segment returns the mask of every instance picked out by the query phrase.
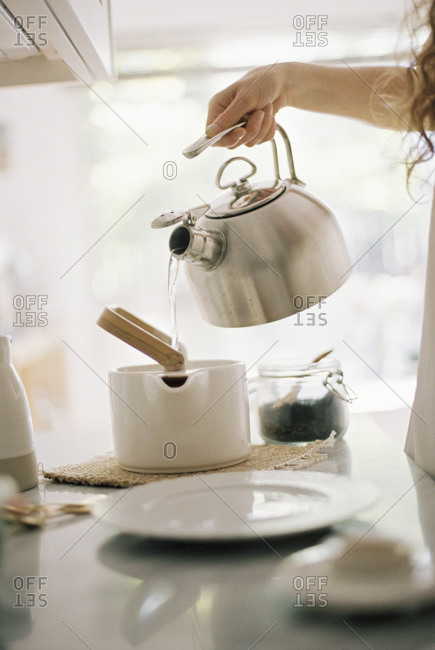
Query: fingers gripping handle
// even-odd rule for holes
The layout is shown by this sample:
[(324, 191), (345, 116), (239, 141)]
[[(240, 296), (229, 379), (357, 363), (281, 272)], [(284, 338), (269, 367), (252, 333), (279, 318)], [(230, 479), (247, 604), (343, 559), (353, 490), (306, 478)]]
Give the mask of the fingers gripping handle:
[(232, 126), (216, 135), (210, 138), (205, 135), (201, 136), (199, 139), (182, 151), (183, 155), (188, 158), (193, 158), (200, 154), (200, 153), (220, 140), (221, 138), (235, 130), (237, 128), (246, 126), (246, 122), (244, 121)]

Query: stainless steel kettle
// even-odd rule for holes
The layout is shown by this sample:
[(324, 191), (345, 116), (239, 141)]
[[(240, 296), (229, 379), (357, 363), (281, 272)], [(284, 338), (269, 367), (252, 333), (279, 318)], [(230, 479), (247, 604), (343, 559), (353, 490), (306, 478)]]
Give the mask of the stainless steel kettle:
[[(349, 276), (351, 264), (341, 231), (335, 216), (325, 204), (304, 189), (304, 183), (297, 178), (289, 139), (283, 128), (277, 124), (277, 130), (284, 140), (290, 172), (289, 179), (281, 179), (276, 142), (272, 140), (275, 175), (274, 180), (251, 183), (247, 180), (257, 172), (255, 164), (248, 159), (240, 156), (229, 159), (219, 169), (216, 180), (217, 187), (230, 190), (209, 204), (205, 204), (186, 210), (173, 210), (163, 213), (152, 222), (152, 228), (159, 228), (178, 224), (171, 234), (169, 244), (172, 255), (187, 262), (187, 275), (204, 318), (212, 324), (223, 327), (240, 327), (262, 324), (284, 318), (315, 305), (337, 290)], [(222, 184), (222, 173), (235, 161), (244, 161), (251, 166), (248, 174), (229, 184)], [(203, 137), (183, 152), (188, 157), (193, 157), (237, 125), (211, 139)]]

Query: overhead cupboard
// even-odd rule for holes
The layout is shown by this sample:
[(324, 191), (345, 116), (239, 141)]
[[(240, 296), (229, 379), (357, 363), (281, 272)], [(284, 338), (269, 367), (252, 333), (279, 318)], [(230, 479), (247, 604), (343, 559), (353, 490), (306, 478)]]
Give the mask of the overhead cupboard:
[(19, 0), (0, 0), (0, 86), (10, 86), (26, 84), (79, 80), (87, 84), (100, 80), (110, 80), (114, 78), (113, 48), (109, 0)]

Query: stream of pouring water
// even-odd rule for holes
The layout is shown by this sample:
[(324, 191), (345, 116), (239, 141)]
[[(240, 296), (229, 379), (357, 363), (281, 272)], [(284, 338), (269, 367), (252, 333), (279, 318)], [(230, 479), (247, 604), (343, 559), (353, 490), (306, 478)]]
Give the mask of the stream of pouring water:
[(178, 330), (176, 308), (177, 285), (177, 281), (179, 269), (179, 260), (171, 254), (169, 261), (168, 272), (168, 289), (170, 309), (171, 339), (171, 346), (178, 351)]

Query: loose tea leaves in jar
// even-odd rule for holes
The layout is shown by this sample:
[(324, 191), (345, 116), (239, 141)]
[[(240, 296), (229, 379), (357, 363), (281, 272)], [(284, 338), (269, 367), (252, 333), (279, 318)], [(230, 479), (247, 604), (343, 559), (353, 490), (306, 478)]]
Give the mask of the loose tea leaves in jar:
[(287, 360), (261, 366), (259, 372), (258, 394), (261, 435), (266, 441), (299, 444), (328, 438), (332, 432), (336, 432), (336, 438), (342, 437), (347, 429), (348, 421), (348, 408), (347, 403), (353, 399), (348, 389), (343, 383), (343, 376), (337, 360), (327, 359), (315, 364), (292, 363)]
[(291, 404), (283, 400), (273, 403), (264, 404), (260, 409), (261, 431), (264, 439), (282, 442), (307, 442), (319, 439), (327, 439), (332, 431), (336, 431), (337, 437), (343, 434), (347, 425), (347, 410), (344, 404), (330, 392), (323, 397), (319, 399), (296, 400)]

